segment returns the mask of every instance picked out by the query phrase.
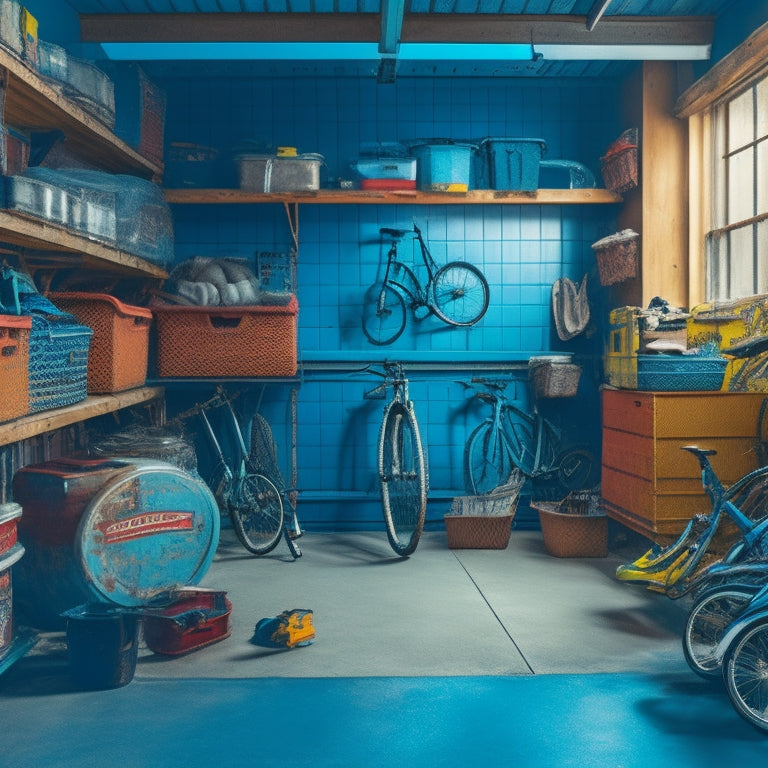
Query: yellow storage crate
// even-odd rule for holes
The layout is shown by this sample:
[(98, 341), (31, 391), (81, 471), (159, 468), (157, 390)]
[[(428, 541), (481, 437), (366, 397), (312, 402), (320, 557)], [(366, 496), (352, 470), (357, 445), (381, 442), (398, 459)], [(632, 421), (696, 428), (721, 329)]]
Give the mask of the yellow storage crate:
[(606, 382), (613, 386), (625, 389), (635, 389), (637, 385), (637, 356), (640, 345), (640, 325), (639, 321), (642, 310), (638, 307), (620, 307), (610, 311), (608, 329), (603, 361), (604, 365), (604, 375)]

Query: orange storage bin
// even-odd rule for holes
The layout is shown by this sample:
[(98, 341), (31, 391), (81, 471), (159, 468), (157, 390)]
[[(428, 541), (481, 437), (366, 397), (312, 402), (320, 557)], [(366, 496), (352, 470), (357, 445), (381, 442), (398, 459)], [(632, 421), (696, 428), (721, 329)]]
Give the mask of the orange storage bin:
[(297, 370), (297, 325), (298, 303), (294, 295), (287, 304), (231, 307), (197, 307), (179, 306), (153, 307), (157, 326), (157, 352), (158, 376), (163, 377), (262, 377), (293, 376)]
[(152, 320), (152, 310), (126, 304), (109, 295), (83, 292), (49, 293), (50, 300), (62, 310), (75, 316), (79, 323), (89, 327), (93, 330), (88, 362), (87, 381), (87, 390), (89, 394), (119, 392), (145, 384), (148, 365), (149, 333)]
[(26, 316), (0, 315), (0, 381), (2, 381), (2, 396), (0, 400), (0, 422), (8, 421), (29, 413), (29, 341), (31, 330), (31, 318)]

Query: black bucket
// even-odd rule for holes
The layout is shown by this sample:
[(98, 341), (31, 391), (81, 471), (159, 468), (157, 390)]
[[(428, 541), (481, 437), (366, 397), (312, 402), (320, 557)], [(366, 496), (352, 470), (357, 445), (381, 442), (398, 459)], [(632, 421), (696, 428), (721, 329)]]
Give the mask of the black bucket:
[(137, 614), (111, 606), (100, 604), (86, 604), (66, 611), (63, 615), (67, 620), (67, 640), (70, 670), (74, 679), (83, 688), (93, 690), (121, 687), (130, 683), (134, 676), (139, 646), (138, 632), (140, 618)]

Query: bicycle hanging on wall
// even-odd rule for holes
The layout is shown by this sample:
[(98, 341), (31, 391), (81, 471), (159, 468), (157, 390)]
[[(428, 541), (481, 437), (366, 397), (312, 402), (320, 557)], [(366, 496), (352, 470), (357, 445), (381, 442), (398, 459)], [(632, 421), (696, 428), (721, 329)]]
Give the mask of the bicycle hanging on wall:
[(385, 381), (363, 394), (366, 399), (385, 399), (388, 386), (393, 388), (392, 398), (385, 406), (377, 445), (377, 465), (384, 517), (389, 542), (395, 553), (403, 557), (413, 554), (418, 544), (423, 530), (426, 512), (428, 480), (427, 466), (413, 404), (409, 397), (408, 383), (400, 363), (384, 363), (384, 372), (369, 369)]
[[(489, 302), (489, 285), (483, 273), (472, 264), (455, 260), (439, 267), (432, 256), (419, 228), (414, 224), (412, 230), (380, 228), (382, 243), (386, 237), (390, 242), (383, 279), (370, 287), (365, 296), (362, 321), (363, 331), (370, 342), (377, 345), (392, 344), (404, 331), (407, 319), (406, 303), (418, 320), (433, 315), (452, 326), (469, 326), (478, 322), (486, 313)], [(399, 260), (398, 245), (407, 234), (412, 234), (419, 247), (419, 252), (428, 276), (426, 284), (422, 285), (413, 269)]]

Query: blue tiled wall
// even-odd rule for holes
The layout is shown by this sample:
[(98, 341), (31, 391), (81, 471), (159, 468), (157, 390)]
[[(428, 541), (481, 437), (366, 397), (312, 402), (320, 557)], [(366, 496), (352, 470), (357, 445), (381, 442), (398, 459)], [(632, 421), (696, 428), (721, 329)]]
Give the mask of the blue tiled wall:
[[(556, 349), (588, 355), (596, 351), (595, 341), (582, 337), (563, 345), (553, 331), (550, 303), (552, 282), (564, 275), (578, 281), (595, 266), (590, 243), (615, 229), (616, 206), (452, 205), (302, 205), (299, 210), (298, 296), (299, 300), (299, 356), (308, 364), (298, 394), (298, 485), (302, 492), (302, 518), (314, 528), (356, 527), (380, 524), (375, 482), (375, 444), (382, 403), (362, 399), (373, 377), (348, 370), (385, 358), (408, 361), (414, 398), (429, 454), (432, 518), (440, 519), (450, 497), (463, 489), (462, 451), (467, 436), (484, 412), (468, 406), (467, 393), (457, 381), (468, 381), (479, 364), (498, 368), (518, 382), (509, 387), (509, 396), (526, 403), (527, 357)], [(378, 86), (372, 79), (308, 79), (238, 79), (210, 82), (196, 78), (164, 83), (169, 93), (166, 141), (190, 141), (221, 148), (220, 185), (237, 185), (231, 153), (244, 140), (295, 146), (301, 151), (324, 154), (323, 183), (349, 177), (348, 162), (356, 156), (360, 142), (436, 137), (461, 139), (500, 136), (542, 138), (548, 143), (546, 157), (578, 160), (592, 169), (599, 182), (599, 155), (622, 129), (603, 85), (518, 80), (425, 78), (399, 79), (396, 85)], [(458, 259), (475, 263), (487, 276), (492, 294), (489, 310), (481, 322), (470, 328), (450, 327), (433, 318), (409, 322), (404, 334), (393, 346), (373, 347), (361, 332), (361, 299), (381, 268), (380, 226), (407, 228), (414, 222), (423, 230), (437, 263)], [(259, 250), (287, 251), (292, 241), (282, 205), (178, 206), (174, 206), (177, 261), (193, 255), (252, 257)], [(569, 424), (582, 422), (576, 431), (595, 431), (596, 388), (587, 363), (578, 407), (562, 402), (551, 414)], [(288, 386), (269, 385), (262, 407), (272, 420), (287, 463), (289, 437), (286, 406)]]

